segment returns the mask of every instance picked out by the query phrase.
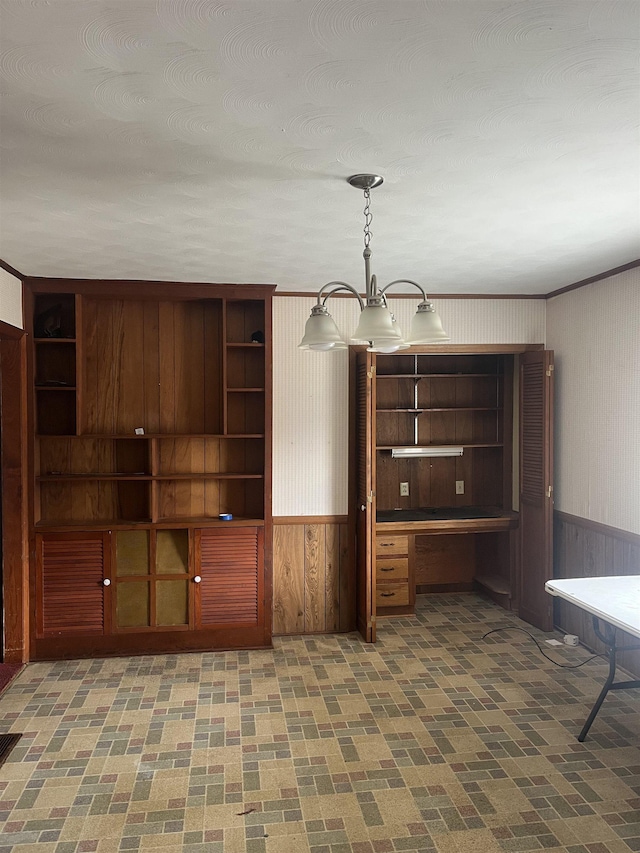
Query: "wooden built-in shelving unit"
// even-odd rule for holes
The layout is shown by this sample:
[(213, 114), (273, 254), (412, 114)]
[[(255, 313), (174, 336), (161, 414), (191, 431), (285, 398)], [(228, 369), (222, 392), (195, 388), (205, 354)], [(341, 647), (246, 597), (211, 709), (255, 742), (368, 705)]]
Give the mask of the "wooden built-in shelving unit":
[[(551, 355), (540, 346), (489, 346), (481, 347), (427, 347), (389, 354), (358, 351), (352, 359), (354, 395), (354, 465), (358, 536), (358, 627), (365, 639), (375, 639), (376, 616), (402, 615), (413, 612), (416, 593), (467, 591), (480, 586), (506, 608), (515, 608), (541, 628), (549, 622), (544, 602), (544, 581), (549, 570), (551, 453)], [(520, 572), (520, 554), (526, 557), (528, 577)], [(514, 401), (520, 424), (514, 435)]]
[[(33, 569), (36, 591), (32, 657), (129, 653), (167, 649), (252, 647), (270, 644), (271, 548), (271, 286), (186, 285), (58, 282), (57, 286), (33, 279), (25, 284), (25, 301), (32, 323), (32, 534), (36, 556)], [(87, 601), (96, 612), (86, 617)]]

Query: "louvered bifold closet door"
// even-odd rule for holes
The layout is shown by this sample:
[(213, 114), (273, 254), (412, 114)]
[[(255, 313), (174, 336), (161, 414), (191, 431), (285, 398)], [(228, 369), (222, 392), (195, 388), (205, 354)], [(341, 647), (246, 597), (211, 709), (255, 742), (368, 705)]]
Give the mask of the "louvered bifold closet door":
[(544, 631), (552, 630), (552, 597), (545, 592), (544, 585), (552, 576), (553, 494), (553, 351), (532, 351), (521, 355), (520, 398), (520, 518), (521, 560), (519, 583), (519, 616)]
[(37, 631), (39, 637), (52, 637), (66, 635), (89, 635), (103, 634), (105, 625), (105, 596), (107, 591), (104, 585), (108, 556), (105, 531), (79, 534), (47, 534), (37, 536)]
[(198, 628), (228, 625), (258, 626), (264, 618), (264, 590), (263, 529), (258, 527), (232, 527), (225, 529), (213, 528), (196, 530), (197, 565), (201, 581), (198, 585), (199, 600), (196, 605)]

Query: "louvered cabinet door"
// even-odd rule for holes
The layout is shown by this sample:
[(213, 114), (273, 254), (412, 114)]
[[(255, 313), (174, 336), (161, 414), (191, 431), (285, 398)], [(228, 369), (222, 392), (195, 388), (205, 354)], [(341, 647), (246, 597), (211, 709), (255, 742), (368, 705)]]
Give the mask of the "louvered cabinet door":
[(259, 527), (231, 527), (226, 529), (214, 528), (196, 530), (196, 570), (201, 579), (197, 586), (196, 601), (196, 623), (199, 628), (223, 626), (258, 626), (264, 621), (264, 580), (263, 529)]
[(75, 534), (67, 533), (38, 535), (36, 539), (37, 557), (37, 609), (36, 613), (37, 635), (42, 638), (78, 635), (101, 635), (105, 633), (105, 599), (110, 589), (103, 584), (108, 575), (108, 532), (88, 532)]
[(552, 596), (545, 592), (545, 582), (553, 576), (553, 431), (553, 351), (540, 351), (526, 352), (521, 356), (520, 401), (520, 547), (521, 553), (519, 587), (519, 617), (544, 631), (552, 631)]

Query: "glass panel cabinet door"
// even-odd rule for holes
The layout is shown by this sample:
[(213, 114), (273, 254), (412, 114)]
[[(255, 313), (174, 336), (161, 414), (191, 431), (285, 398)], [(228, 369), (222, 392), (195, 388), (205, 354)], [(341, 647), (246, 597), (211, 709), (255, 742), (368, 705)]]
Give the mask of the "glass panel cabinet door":
[(117, 531), (115, 540), (116, 582), (115, 628), (126, 630), (179, 627), (188, 628), (189, 621), (189, 531), (185, 529), (146, 530)]
[[(189, 567), (189, 534), (187, 529), (164, 529), (156, 531), (155, 569), (157, 575), (163, 575), (162, 579), (155, 580), (155, 624), (160, 627), (177, 626), (187, 626), (189, 622), (188, 599), (188, 581), (186, 577)], [(176, 579), (175, 575), (182, 575), (182, 579)]]

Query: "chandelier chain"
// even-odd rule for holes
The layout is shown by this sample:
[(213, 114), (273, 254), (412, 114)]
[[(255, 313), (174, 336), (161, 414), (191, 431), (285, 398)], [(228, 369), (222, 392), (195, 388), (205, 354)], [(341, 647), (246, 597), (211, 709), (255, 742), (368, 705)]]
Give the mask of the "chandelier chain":
[(363, 211), (365, 219), (364, 232), (364, 246), (366, 250), (369, 246), (372, 234), (371, 229), (371, 225), (373, 217), (370, 207), (370, 190), (367, 186), (364, 190), (365, 205)]

